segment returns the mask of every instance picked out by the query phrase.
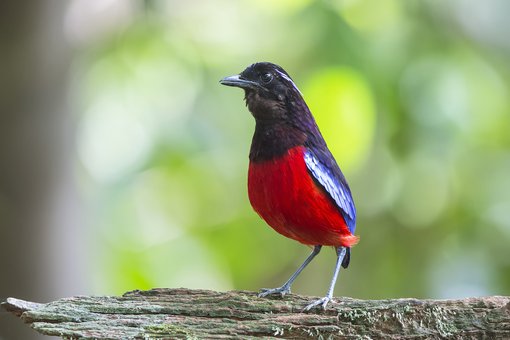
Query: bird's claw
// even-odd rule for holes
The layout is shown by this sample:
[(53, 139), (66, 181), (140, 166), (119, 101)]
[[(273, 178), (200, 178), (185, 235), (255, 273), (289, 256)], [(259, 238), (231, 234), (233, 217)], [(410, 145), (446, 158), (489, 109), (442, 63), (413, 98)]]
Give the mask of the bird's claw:
[(309, 311), (313, 308), (317, 307), (318, 306), (322, 306), (322, 307), (325, 311), (327, 304), (333, 299), (330, 297), (326, 296), (311, 303), (306, 306), (303, 310), (304, 311)]
[(283, 297), (287, 294), (290, 294), (291, 292), (289, 287), (281, 286), (283, 287), (280, 287), (272, 289), (262, 288), (258, 295), (258, 297), (264, 297), (269, 295), (280, 294), (282, 298)]

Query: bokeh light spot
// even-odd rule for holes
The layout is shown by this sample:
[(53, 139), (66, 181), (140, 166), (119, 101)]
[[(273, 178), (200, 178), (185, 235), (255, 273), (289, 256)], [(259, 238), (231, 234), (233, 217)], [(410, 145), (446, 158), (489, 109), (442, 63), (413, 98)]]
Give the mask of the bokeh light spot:
[(320, 70), (314, 74), (305, 85), (303, 94), (331, 151), (343, 168), (348, 169), (356, 168), (367, 157), (375, 132), (375, 122), (376, 116), (373, 95), (363, 75), (349, 67), (333, 67)]
[(336, 0), (333, 3), (345, 20), (353, 27), (362, 31), (376, 31), (394, 25), (401, 18), (400, 14), (401, 10), (399, 1), (393, 0), (350, 0), (346, 1), (342, 0)]
[(80, 157), (83, 165), (95, 179), (101, 182), (111, 181), (125, 174), (143, 162), (151, 148), (151, 141), (143, 125), (137, 118), (129, 114), (129, 110), (121, 106), (113, 100), (95, 103), (97, 105), (87, 112), (87, 117), (82, 124), (78, 143)]
[(312, 0), (281, 0), (277, 1), (267, 0), (252, 0), (251, 2), (258, 7), (272, 11), (280, 11), (288, 13), (290, 11), (296, 11), (301, 9), (313, 2)]
[(404, 226), (417, 228), (430, 226), (448, 206), (450, 195), (448, 172), (445, 168), (444, 164), (429, 157), (422, 157), (425, 155), (420, 155), (412, 158), (403, 165), (403, 180), (400, 197), (394, 209), (397, 218)]

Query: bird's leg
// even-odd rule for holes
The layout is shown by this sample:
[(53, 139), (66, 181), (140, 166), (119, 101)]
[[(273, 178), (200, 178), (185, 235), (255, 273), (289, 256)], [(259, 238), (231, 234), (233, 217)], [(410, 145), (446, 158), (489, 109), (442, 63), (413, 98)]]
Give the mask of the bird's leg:
[(326, 296), (311, 303), (305, 307), (303, 311), (308, 311), (317, 306), (322, 306), (323, 309), (327, 309), (326, 308), (327, 303), (332, 300), (334, 288), (340, 269), (344, 257), (345, 257), (347, 248), (343, 247), (336, 247), (337, 255), (337, 259), (333, 276), (329, 289)]
[(280, 294), (282, 296), (291, 292), (290, 289), (292, 284), (297, 277), (303, 270), (313, 259), (320, 251), (322, 246), (318, 245), (314, 247), (312, 252), (306, 259), (303, 263), (289, 279), (280, 287), (272, 289), (268, 289), (264, 288), (260, 290), (262, 291), (257, 295), (260, 297), (264, 297), (268, 295), (276, 294)]

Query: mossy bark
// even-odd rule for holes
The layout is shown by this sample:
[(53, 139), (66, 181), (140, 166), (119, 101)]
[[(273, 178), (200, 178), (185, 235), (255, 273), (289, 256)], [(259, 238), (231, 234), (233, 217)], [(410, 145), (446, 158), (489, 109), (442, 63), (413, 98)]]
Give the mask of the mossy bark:
[(326, 309), (303, 313), (302, 309), (311, 298), (291, 294), (282, 298), (258, 298), (255, 293), (242, 291), (221, 292), (183, 289), (154, 289), (147, 291), (137, 291), (129, 292), (120, 297), (101, 297), (79, 296), (42, 304), (10, 298), (2, 304), (4, 308), (16, 315), (40, 333), (74, 339), (122, 339), (183, 338), (190, 339), (213, 338), (283, 338), (298, 339), (311, 337), (325, 339), (399, 339), (403, 338), (424, 339), (444, 338), (453, 339), (510, 339), (510, 297), (499, 296), (456, 300), (429, 300), (407, 299), (383, 300), (359, 300), (348, 298), (339, 298)]

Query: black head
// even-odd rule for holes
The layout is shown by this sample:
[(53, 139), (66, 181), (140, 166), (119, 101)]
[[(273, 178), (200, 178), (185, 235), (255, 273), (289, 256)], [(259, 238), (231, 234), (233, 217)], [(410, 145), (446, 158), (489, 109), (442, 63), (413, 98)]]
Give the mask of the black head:
[(245, 89), (245, 98), (248, 108), (257, 121), (250, 151), (250, 160), (254, 162), (269, 160), (288, 151), (292, 147), (299, 145), (305, 145), (311, 147), (325, 147), (325, 143), (322, 137), (313, 117), (300, 92), (286, 71), (279, 66), (268, 62), (260, 62), (251, 65), (238, 75), (227, 77), (219, 82), (224, 85), (238, 87)]
[(238, 75), (227, 77), (219, 82), (224, 85), (243, 88), (245, 91), (245, 99), (250, 111), (257, 120), (274, 119), (285, 118), (289, 113), (290, 106), (298, 102), (305, 105), (300, 92), (286, 71), (278, 65), (267, 62), (260, 62), (251, 65)]

